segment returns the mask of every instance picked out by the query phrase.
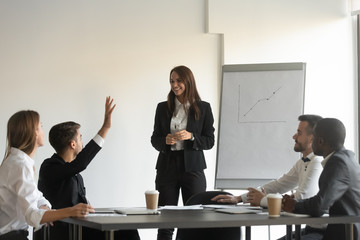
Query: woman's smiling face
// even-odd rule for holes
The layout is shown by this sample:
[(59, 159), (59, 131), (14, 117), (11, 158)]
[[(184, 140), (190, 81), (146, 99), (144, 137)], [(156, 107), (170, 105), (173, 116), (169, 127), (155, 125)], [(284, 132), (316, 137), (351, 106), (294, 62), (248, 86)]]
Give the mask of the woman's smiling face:
[(173, 71), (170, 76), (170, 81), (171, 89), (178, 98), (182, 96), (184, 94), (185, 90), (185, 85), (183, 81), (175, 71)]

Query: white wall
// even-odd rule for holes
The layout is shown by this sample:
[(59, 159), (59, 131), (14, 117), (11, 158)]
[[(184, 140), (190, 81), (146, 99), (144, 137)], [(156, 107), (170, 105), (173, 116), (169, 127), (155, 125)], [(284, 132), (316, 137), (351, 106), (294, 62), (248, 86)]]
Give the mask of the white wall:
[[(220, 69), (223, 59), (225, 64), (303, 61), (307, 63), (307, 75), (305, 113), (317, 113), (327, 117), (337, 117), (344, 121), (348, 131), (347, 146), (354, 150), (357, 127), (355, 116), (354, 50), (351, 20), (347, 12), (347, 1), (329, 0), (274, 1), (266, 0), (207, 0), (157, 0), (149, 1), (133, 0), (31, 1), (0, 1), (0, 104), (1, 108), (0, 123), (0, 155), (4, 154), (7, 119), (15, 112), (22, 109), (34, 109), (40, 113), (46, 134), (55, 123), (72, 120), (82, 123), (81, 131), (85, 142), (92, 138), (100, 127), (103, 119), (103, 108), (106, 94), (115, 97), (117, 105), (113, 118), (113, 126), (106, 140), (106, 144), (94, 161), (83, 174), (89, 199), (95, 207), (114, 206), (144, 206), (143, 193), (146, 189), (154, 188), (155, 166), (157, 153), (150, 144), (155, 109), (158, 102), (165, 100), (169, 90), (168, 77), (170, 69), (175, 65), (185, 64), (193, 70), (201, 97), (212, 105), (216, 129), (218, 123), (220, 80)], [(208, 189), (213, 189), (216, 147), (206, 152)], [(47, 141), (45, 146), (39, 149), (35, 158), (37, 170), (45, 158), (54, 152)], [(155, 230), (141, 230), (142, 239), (154, 239)], [(224, 43), (217, 34), (206, 34), (207, 26), (210, 33), (224, 33)], [(205, 12), (209, 13), (208, 26)]]
[[(335, 117), (343, 121), (347, 129), (347, 138), (345, 144), (347, 148), (357, 151), (357, 135), (358, 131), (356, 93), (357, 85), (355, 79), (356, 75), (355, 60), (356, 49), (355, 44), (355, 38), (353, 34), (354, 19), (350, 17), (349, 1), (329, 0), (297, 0), (293, 1), (283, 0), (224, 0), (220, 1), (214, 0), (208, 0), (209, 11), (208, 32), (213, 33), (222, 33), (224, 38), (223, 47), (224, 55), (223, 60), (225, 64), (273, 63), (290, 62), (306, 62), (305, 113), (318, 114), (324, 117)], [(264, 239), (268, 237), (267, 227), (256, 227), (252, 229), (253, 239)], [(279, 226), (271, 228), (271, 239), (276, 239), (285, 234), (285, 226)], [(293, 142), (291, 135), (288, 140)], [(288, 159), (294, 162), (298, 159)], [(297, 127), (294, 125), (294, 134)]]
[[(204, 34), (205, 24), (205, 1), (181, 0), (155, 0), (151, 1), (131, 0), (98, 1), (94, 0), (72, 1), (27, 1), (13, 0), (0, 2), (0, 107), (1, 111), (0, 124), (0, 155), (4, 154), (7, 119), (15, 112), (22, 109), (34, 109), (40, 113), (46, 136), (52, 125), (64, 121), (73, 120), (82, 124), (81, 129), (85, 143), (93, 137), (102, 124), (105, 98), (108, 94), (114, 97), (117, 104), (113, 117), (113, 126), (107, 137), (105, 146), (93, 162), (83, 173), (89, 201), (96, 207), (113, 206), (145, 206), (143, 191), (154, 188), (157, 152), (150, 143), (156, 106), (158, 102), (166, 100), (169, 89), (169, 72), (174, 66), (184, 64), (193, 70), (202, 99), (209, 102), (212, 106), (217, 127), (220, 74), (218, 35)], [(206, 152), (208, 167), (207, 173), (209, 188), (213, 188), (216, 147)], [(45, 158), (50, 157), (54, 151), (47, 141), (44, 147), (39, 149), (35, 158), (37, 170)]]
[(284, 0), (273, 1), (269, 0), (259, 0), (247, 1), (227, 0), (221, 1), (209, 0), (209, 32), (224, 34), (224, 64), (288, 62), (303, 62), (307, 63), (306, 76), (305, 103), (305, 113), (313, 113), (328, 117), (335, 117), (343, 121), (347, 129), (346, 146), (350, 149), (356, 150), (357, 139), (356, 101), (355, 64), (355, 55), (356, 51), (353, 34), (353, 20), (350, 16), (350, 1), (328, 0), (321, 0), (317, 1), (307, 0), (288, 1)]

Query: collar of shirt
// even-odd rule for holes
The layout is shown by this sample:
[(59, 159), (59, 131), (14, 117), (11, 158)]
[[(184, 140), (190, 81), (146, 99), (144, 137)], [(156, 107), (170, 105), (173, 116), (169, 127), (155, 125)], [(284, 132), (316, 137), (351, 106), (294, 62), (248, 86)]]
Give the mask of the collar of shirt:
[[(314, 154), (312, 151), (311, 153), (306, 156), (305, 156), (305, 158), (308, 158), (310, 161), (313, 160), (313, 159), (315, 155)], [(304, 156), (303, 156), (304, 157)]]
[(20, 157), (23, 157), (26, 161), (26, 163), (33, 167), (34, 165), (34, 161), (31, 157), (21, 150), (17, 148), (11, 147), (10, 152), (10, 153)]
[(299, 159), (299, 163), (300, 162), (304, 165), (305, 163), (305, 165), (310, 163), (313, 162), (319, 162), (319, 163), (324, 159), (320, 156), (315, 155), (313, 152), (309, 154), (305, 157), (307, 158), (311, 161), (305, 162), (301, 159)]
[(178, 112), (180, 108), (180, 107), (184, 107), (187, 111), (188, 110), (190, 106), (190, 104), (191, 103), (187, 102), (184, 104), (181, 103), (177, 98), (176, 96), (175, 99), (175, 114), (176, 116)]
[(321, 163), (324, 168), (328, 160), (335, 152), (334, 150), (333, 152), (329, 154), (329, 155), (325, 157), (323, 161)]

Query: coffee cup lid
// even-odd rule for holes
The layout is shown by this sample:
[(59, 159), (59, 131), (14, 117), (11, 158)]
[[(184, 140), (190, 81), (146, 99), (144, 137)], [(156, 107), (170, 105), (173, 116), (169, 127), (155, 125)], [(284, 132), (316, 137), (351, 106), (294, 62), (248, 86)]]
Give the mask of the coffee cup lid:
[(160, 193), (156, 190), (148, 190), (144, 193), (147, 194), (158, 194)]
[(281, 194), (277, 193), (275, 194), (269, 194), (268, 193), (267, 198), (283, 198)]

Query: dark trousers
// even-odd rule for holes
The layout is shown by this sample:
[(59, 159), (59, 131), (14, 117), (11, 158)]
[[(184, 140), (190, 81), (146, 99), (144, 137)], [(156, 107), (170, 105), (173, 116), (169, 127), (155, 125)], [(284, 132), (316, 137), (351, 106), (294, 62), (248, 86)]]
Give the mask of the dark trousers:
[[(119, 231), (115, 231), (114, 234), (114, 239), (119, 240), (140, 240), (140, 238), (137, 230), (123, 230)], [(98, 240), (105, 239), (105, 233), (106, 232), (98, 230), (89, 228), (84, 227), (86, 228), (83, 228), (83, 239), (86, 240)]]
[[(49, 226), (50, 230), (50, 240), (68, 240), (69, 238), (70, 231), (69, 229), (70, 225), (66, 223), (62, 222), (54, 222), (54, 226)], [(106, 232), (86, 227), (82, 227), (82, 236), (84, 240), (101, 240), (105, 239), (105, 233)], [(119, 240), (140, 240), (140, 238), (137, 230), (120, 230), (114, 232), (114, 239)], [(33, 236), (33, 240), (43, 240), (44, 238), (44, 232), (43, 234), (44, 228), (40, 230), (35, 232)]]
[[(325, 232), (325, 229), (321, 229), (313, 228), (312, 227), (305, 225), (307, 226), (303, 229), (301, 229), (300, 235), (301, 240), (322, 240)], [(293, 240), (297, 237), (295, 237), (295, 232), (292, 232), (291, 239), (292, 240)], [(279, 239), (277, 240), (289, 240), (285, 238), (287, 237), (285, 236)], [(338, 239), (340, 240), (342, 238)]]
[(28, 240), (27, 235), (28, 237), (28, 231), (26, 230), (14, 230), (2, 235), (0, 235), (0, 240)]
[[(156, 182), (156, 188), (159, 192), (159, 206), (172, 205), (178, 205), (179, 195), (181, 189), (183, 204), (185, 205), (186, 201), (193, 195), (197, 193), (206, 191), (206, 179), (203, 171), (189, 172), (185, 172), (184, 161), (184, 151), (175, 151), (171, 153), (170, 161), (166, 169), (158, 169), (155, 184)], [(168, 240), (172, 239), (174, 229), (159, 229), (157, 239), (160, 240)]]
[[(326, 232), (325, 232), (323, 240), (333, 240), (344, 239), (345, 234), (346, 230), (345, 224), (328, 224), (328, 226)], [(358, 223), (356, 223), (354, 224), (353, 233), (354, 239), (358, 240), (360, 238), (358, 230), (359, 228), (355, 225), (358, 225)]]

